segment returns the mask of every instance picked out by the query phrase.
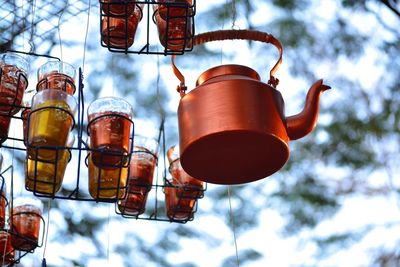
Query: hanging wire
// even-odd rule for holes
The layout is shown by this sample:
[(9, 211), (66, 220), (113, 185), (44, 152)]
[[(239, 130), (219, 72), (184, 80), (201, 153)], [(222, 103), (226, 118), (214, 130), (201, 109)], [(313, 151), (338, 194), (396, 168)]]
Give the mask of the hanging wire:
[(34, 52), (34, 47), (33, 38), (35, 25), (34, 22), (36, 10), (36, 0), (33, 0), (32, 4), (31, 13), (32, 15), (31, 24), (30, 39), (29, 38), (30, 51), (28, 52)]
[(109, 204), (108, 208), (109, 206), (108, 212), (107, 229), (107, 234), (108, 232), (107, 239), (107, 261), (109, 264), (110, 257), (109, 259), (110, 251), (110, 221), (111, 211), (111, 207)]
[(66, 8), (67, 8), (69, 4), (69, 0), (67, 0), (65, 6), (66, 7), (62, 9), (60, 13), (60, 15), (58, 21), (58, 25), (57, 27), (59, 40), (60, 52), (60, 56), (62, 62), (63, 60), (63, 54), (62, 45), (61, 32), (60, 28), (61, 24), (61, 20), (64, 12)]
[(234, 242), (235, 247), (236, 261), (238, 267), (240, 266), (239, 258), (238, 254), (238, 250), (236, 234), (236, 230), (233, 213), (231, 202), (231, 196), (230, 189), (230, 185), (228, 185), (228, 197), (229, 201), (230, 217), (232, 227)]
[(84, 41), (83, 54), (82, 71), (84, 74), (85, 72), (85, 66), (86, 52), (87, 40), (89, 28), (90, 20), (91, 4), (91, 0), (89, 0), (88, 7), (88, 11), (86, 27), (85, 37)]
[(45, 238), (43, 250), (43, 258), (42, 256), (44, 264), (45, 264), (45, 257), (47, 245), (48, 240), (48, 236), (50, 224), (50, 220), (51, 204), (51, 199), (49, 199), (48, 202), (48, 211), (47, 222), (47, 226), (44, 239)]

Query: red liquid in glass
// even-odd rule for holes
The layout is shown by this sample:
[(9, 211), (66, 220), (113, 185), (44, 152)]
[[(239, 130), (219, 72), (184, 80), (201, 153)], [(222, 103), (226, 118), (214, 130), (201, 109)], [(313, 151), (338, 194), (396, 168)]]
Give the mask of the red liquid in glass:
[(12, 231), (16, 233), (12, 238), (12, 244), (15, 249), (23, 251), (30, 251), (36, 248), (38, 244), (39, 231), (40, 225), (40, 217), (41, 213), (39, 208), (31, 205), (24, 205), (18, 206), (13, 208)]
[[(118, 15), (131, 14), (135, 8), (135, 3), (125, 3), (122, 1), (108, 0), (105, 0), (101, 1), (101, 6), (104, 13), (108, 15), (110, 14), (114, 15)], [(120, 2), (118, 3), (113, 3), (115, 2)]]
[(41, 77), (39, 77), (39, 81), (37, 85), (37, 90), (38, 92), (44, 89), (56, 89), (64, 91), (70, 95), (73, 95), (75, 91), (74, 79), (67, 75), (56, 71), (52, 71), (52, 72), (46, 74)]
[(28, 134), (27, 129), (28, 121), (28, 117), (31, 110), (31, 108), (27, 108), (23, 110), (21, 114), (21, 117), (23, 121), (23, 136), (24, 144), (26, 144), (26, 142), (27, 138), (26, 140)]
[[(131, 215), (136, 216), (144, 213), (148, 193), (151, 189), (154, 171), (156, 163), (156, 158), (151, 153), (145, 152), (134, 152), (131, 157), (130, 170), (130, 175), (128, 183), (128, 189), (126, 198), (120, 201), (118, 207), (121, 213), (127, 215)], [(146, 151), (146, 148), (141, 148), (135, 147), (135, 150), (138, 149)]]
[[(99, 112), (88, 115), (89, 122), (90, 146), (94, 151), (92, 153), (92, 158), (93, 162), (97, 167), (105, 169), (124, 166), (128, 162), (128, 158), (130, 139), (131, 123), (127, 115), (128, 114), (113, 112)], [(96, 151), (97, 148), (103, 151)]]
[(123, 49), (132, 46), (137, 28), (139, 22), (141, 17), (141, 12), (135, 12), (126, 19), (123, 17), (119, 18), (115, 17), (104, 17), (102, 24), (102, 40), (108, 47), (121, 48)]
[(1, 266), (12, 266), (8, 264), (12, 264), (15, 260), (14, 251), (14, 249), (11, 242), (12, 239), (11, 234), (5, 231), (1, 231), (0, 234), (0, 260), (4, 265)]
[(2, 192), (0, 198), (0, 228), (3, 229), (4, 229), (5, 225), (5, 221), (6, 207), (6, 201), (4, 192)]
[(187, 17), (182, 17), (163, 19), (157, 10), (156, 12), (156, 21), (159, 33), (159, 38), (160, 42), (164, 47), (173, 51), (178, 51), (183, 50), (190, 45), (190, 39), (193, 35), (191, 23), (192, 21), (190, 17), (186, 18)]
[[(193, 1), (189, 0), (158, 0), (158, 2), (163, 3), (167, 3), (165, 2), (172, 3), (177, 3), (175, 4), (168, 4), (170, 5), (164, 4), (159, 4), (158, 7), (158, 11), (162, 19), (166, 20), (168, 16), (170, 18), (184, 16), (189, 12), (189, 7), (191, 7)], [(184, 4), (187, 3), (187, 5)]]
[(17, 67), (13, 65), (2, 65), (1, 68), (0, 96), (0, 112), (5, 113), (9, 113), (13, 115), (18, 112), (20, 108), (14, 106), (20, 106), (22, 102), (22, 98), (25, 90), (27, 88), (28, 82), (26, 78), (27, 77), (25, 73)]
[(11, 119), (11, 117), (9, 117), (6, 115), (0, 114), (0, 143), (6, 139), (7, 139), (10, 125)]

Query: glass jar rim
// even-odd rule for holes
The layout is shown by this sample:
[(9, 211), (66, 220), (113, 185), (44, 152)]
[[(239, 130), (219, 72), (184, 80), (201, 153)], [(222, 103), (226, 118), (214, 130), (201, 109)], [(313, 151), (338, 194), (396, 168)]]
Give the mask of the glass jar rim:
[(90, 103), (87, 110), (88, 116), (89, 116), (96, 113), (109, 112), (113, 112), (127, 114), (129, 119), (133, 119), (133, 109), (130, 103), (128, 102), (124, 99), (119, 97), (108, 96), (106, 97), (102, 97), (95, 100)]
[(40, 91), (35, 94), (32, 99), (32, 110), (34, 110), (35, 106), (36, 106), (35, 101), (37, 98), (43, 95), (58, 95), (62, 96), (62, 98), (66, 100), (65, 102), (67, 103), (73, 113), (75, 113), (77, 106), (77, 100), (72, 96), (62, 90), (56, 89), (48, 88)]

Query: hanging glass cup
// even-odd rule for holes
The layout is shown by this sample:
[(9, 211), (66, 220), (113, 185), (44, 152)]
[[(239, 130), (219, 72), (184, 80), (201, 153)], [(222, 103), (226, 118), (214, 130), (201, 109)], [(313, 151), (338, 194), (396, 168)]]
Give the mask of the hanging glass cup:
[(10, 233), (4, 230), (0, 230), (0, 261), (3, 265), (1, 266), (11, 266), (11, 265), (15, 260), (15, 256), (14, 249), (11, 242), (12, 238)]
[[(39, 202), (31, 199), (22, 198), (15, 201), (16, 206), (14, 206), (11, 220), (12, 222), (11, 229), (13, 233), (12, 238), (12, 243), (13, 247), (17, 250), (26, 251), (31, 251), (35, 249), (38, 245), (39, 234), (41, 217), (41, 207)], [(16, 204), (21, 201), (23, 201), (22, 204)]]
[(27, 60), (20, 55), (13, 53), (6, 53), (4, 54), (0, 54), (0, 113), (12, 115), (16, 114), (19, 110), (24, 92), (28, 85), (28, 76), (29, 64)]
[(75, 68), (71, 65), (65, 62), (59, 61), (50, 61), (39, 67), (37, 74), (38, 78), (37, 91), (41, 91), (42, 90), (51, 88), (52, 89), (56, 89), (61, 90), (66, 92), (70, 95), (74, 94), (76, 88), (74, 83), (76, 74)]
[(124, 215), (137, 216), (144, 213), (148, 194), (151, 189), (155, 167), (157, 163), (158, 146), (158, 142), (153, 139), (140, 136), (135, 136), (134, 140), (135, 142), (134, 150), (131, 156), (129, 177), (128, 182), (128, 187), (126, 197), (118, 202), (118, 210)]
[(195, 211), (195, 207), (197, 199), (203, 197), (204, 193), (203, 182), (187, 174), (183, 169), (180, 163), (179, 154), (179, 149), (174, 146), (168, 150), (167, 154), (170, 165), (169, 170), (173, 178), (169, 181), (169, 185), (165, 185), (165, 192), (167, 216), (170, 220), (186, 221), (192, 219)]
[(135, 4), (131, 1), (121, 0), (123, 1), (107, 0), (100, 0), (101, 8), (104, 13), (108, 15), (118, 15), (131, 14), (135, 8)]
[(192, 5), (191, 1), (179, 0), (181, 1), (164, 1), (169, 3), (167, 4), (162, 4), (154, 5), (154, 18), (158, 28), (159, 36), (160, 43), (167, 49), (174, 51), (183, 51), (187, 47), (191, 46), (191, 39), (193, 36), (193, 29), (192, 20), (193, 18), (191, 5)]
[(133, 130), (132, 124), (133, 110), (130, 104), (121, 98), (111, 97), (104, 97), (93, 101), (88, 108), (88, 134), (90, 137), (90, 147), (92, 151), (91, 157), (94, 164), (99, 168), (106, 169), (119, 168), (128, 165), (129, 155), (131, 151), (130, 144), (131, 131)]
[(106, 45), (107, 47), (125, 49), (129, 48), (134, 42), (136, 32), (138, 25), (142, 18), (143, 14), (142, 15), (143, 4), (139, 5), (132, 14), (126, 16), (112, 17), (105, 16), (102, 21), (102, 27), (101, 32), (102, 36), (102, 40)]
[(66, 147), (69, 134), (74, 125), (74, 115), (77, 105), (76, 99), (63, 91), (55, 89), (46, 89), (37, 93), (33, 98), (31, 110), (28, 123), (28, 154), (31, 159), (39, 159), (43, 161), (55, 162), (61, 158), (61, 153), (57, 153), (57, 147)]

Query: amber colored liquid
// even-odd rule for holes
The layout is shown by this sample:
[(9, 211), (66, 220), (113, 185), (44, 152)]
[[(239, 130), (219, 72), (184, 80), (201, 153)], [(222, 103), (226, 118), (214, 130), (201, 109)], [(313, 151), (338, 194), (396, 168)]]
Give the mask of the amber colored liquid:
[(39, 231), (40, 227), (40, 217), (41, 213), (39, 209), (31, 205), (21, 205), (23, 206), (18, 206), (13, 209), (12, 227), (12, 231), (18, 235), (12, 235), (12, 244), (15, 249), (23, 251), (30, 251), (36, 248), (38, 244)]
[(41, 77), (39, 77), (39, 81), (37, 85), (37, 91), (40, 91), (44, 89), (56, 89), (64, 91), (70, 95), (73, 95), (75, 91), (74, 79), (67, 75), (56, 71), (52, 71), (52, 72), (46, 74)]
[(10, 117), (7, 117), (7, 115), (4, 115), (0, 114), (0, 143), (6, 139), (7, 139), (10, 125), (11, 119)]
[[(124, 166), (128, 162), (129, 156), (128, 158), (130, 139), (131, 123), (126, 114), (111, 112), (102, 112), (98, 113), (90, 114), (88, 118), (89, 120), (90, 147), (95, 150), (100, 149), (103, 151), (92, 151), (92, 157), (93, 163), (100, 168), (106, 169)], [(104, 115), (109, 115), (95, 120), (93, 119)], [(123, 116), (112, 116), (116, 114)]]
[[(121, 213), (123, 214), (136, 216), (142, 214), (145, 210), (145, 208), (148, 192), (151, 189), (154, 171), (156, 163), (156, 158), (152, 154), (145, 152), (134, 152), (131, 157), (130, 170), (130, 176), (128, 182), (128, 189), (127, 193), (126, 198), (120, 201), (118, 207)], [(147, 150), (144, 148), (139, 148), (139, 150)], [(135, 146), (135, 151), (137, 148)]]
[(55, 149), (48, 149), (44, 148), (34, 149), (38, 146), (66, 146), (69, 133), (71, 129), (73, 121), (72, 112), (66, 102), (62, 100), (49, 100), (35, 107), (35, 110), (44, 107), (56, 107), (64, 109), (63, 110), (52, 108), (47, 108), (35, 111), (31, 111), (30, 121), (28, 133), (28, 153), (31, 159), (36, 159), (53, 161), (61, 158), (60, 153), (58, 155)]
[(11, 242), (12, 238), (10, 234), (8, 232), (2, 231), (0, 233), (0, 262), (4, 264), (4, 265), (1, 266), (7, 266), (7, 265), (12, 263), (15, 261), (14, 250), (14, 249)]
[[(12, 115), (16, 114), (20, 108), (14, 106), (17, 105), (17, 106), (21, 105), (24, 92), (27, 87), (28, 83), (27, 78), (26, 80), (22, 74), (25, 73), (15, 66), (11, 65), (2, 65), (1, 68), (0, 96), (0, 113), (9, 113)], [(13, 106), (6, 106), (8, 105), (15, 105)]]
[(3, 229), (4, 229), (5, 225), (5, 220), (6, 208), (6, 204), (4, 190), (1, 194), (0, 199), (0, 228)]
[[(190, 38), (194, 34), (192, 33), (191, 20), (190, 18), (186, 19), (186, 17), (176, 18), (170, 18), (167, 20), (164, 19), (156, 12), (156, 20), (159, 33), (159, 39), (162, 45), (168, 49), (174, 51), (178, 51), (182, 50), (190, 44)], [(168, 28), (167, 26), (167, 22), (168, 21)]]
[(103, 0), (101, 4), (103, 12), (106, 14), (119, 15), (129, 14), (132, 13), (135, 8), (135, 4), (133, 3), (123, 3), (117, 4), (112, 2), (118, 2), (114, 0)]
[[(121, 168), (105, 169), (101, 169), (95, 166), (92, 160), (92, 153), (88, 158), (89, 178), (89, 192), (91, 196), (95, 199), (105, 199), (116, 198), (118, 195), (118, 198), (122, 198), (125, 192), (125, 189), (128, 171), (128, 167)], [(118, 180), (119, 182), (119, 192), (118, 189)]]
[[(161, 17), (165, 20), (169, 17), (171, 18), (173, 17), (186, 16), (186, 15), (188, 11), (187, 9), (192, 5), (192, 1), (190, 0), (158, 0), (158, 2), (167, 2), (182, 3), (182, 5), (169, 5), (169, 12), (168, 9), (168, 5), (163, 4), (159, 4), (158, 7), (158, 11)], [(189, 4), (187, 6), (183, 5), (185, 3)]]
[(104, 18), (102, 24), (102, 39), (105, 44), (109, 47), (119, 48), (123, 49), (132, 46), (139, 21), (140, 17), (140, 13), (138, 16), (135, 12), (134, 14), (130, 16), (126, 19), (125, 18), (107, 17)]
[(39, 193), (52, 195), (59, 191), (63, 180), (66, 168), (69, 158), (69, 153), (67, 149), (63, 150), (58, 151), (61, 157), (58, 161), (52, 163), (48, 162), (39, 161), (31, 160), (28, 156), (26, 160), (25, 171), (25, 182), (27, 187), (32, 191)]

